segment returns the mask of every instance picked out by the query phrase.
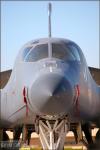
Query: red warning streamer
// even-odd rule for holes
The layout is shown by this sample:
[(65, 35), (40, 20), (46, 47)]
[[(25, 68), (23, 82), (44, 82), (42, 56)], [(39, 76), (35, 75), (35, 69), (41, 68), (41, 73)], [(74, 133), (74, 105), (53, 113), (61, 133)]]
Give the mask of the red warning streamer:
[(24, 86), (23, 92), (24, 102), (26, 106), (26, 116), (28, 116), (28, 108), (27, 99), (26, 90)]

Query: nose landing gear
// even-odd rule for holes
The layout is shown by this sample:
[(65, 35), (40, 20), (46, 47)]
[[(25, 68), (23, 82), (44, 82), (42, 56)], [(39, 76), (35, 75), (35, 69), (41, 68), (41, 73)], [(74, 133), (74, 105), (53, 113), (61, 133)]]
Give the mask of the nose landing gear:
[(38, 123), (39, 127), (39, 135), (42, 146), (44, 150), (48, 149), (51, 150), (63, 150), (64, 146), (64, 142), (65, 140), (66, 134), (69, 130), (69, 127), (68, 118), (63, 118), (65, 119), (60, 120), (62, 119), (58, 120), (60, 119), (56, 120), (48, 120), (40, 119)]

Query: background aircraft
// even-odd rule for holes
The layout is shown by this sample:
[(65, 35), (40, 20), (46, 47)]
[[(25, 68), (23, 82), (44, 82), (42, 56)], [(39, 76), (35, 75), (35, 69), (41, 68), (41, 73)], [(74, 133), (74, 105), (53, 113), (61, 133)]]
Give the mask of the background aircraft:
[[(92, 77), (88, 68), (82, 51), (78, 45), (72, 41), (66, 39), (56, 38), (51, 38), (51, 4), (49, 4), (49, 37), (35, 40), (36, 41), (31, 41), (24, 45), (24, 46), (20, 51), (16, 59), (14, 67), (12, 71), (5, 72), (1, 73), (1, 87), (4, 89), (1, 89), (1, 120), (0, 126), (3, 136), (3, 140), (8, 140), (8, 138), (5, 131), (9, 129), (14, 131), (14, 140), (18, 140), (22, 131), (23, 133), (23, 143), (30, 137), (31, 132), (36, 131), (39, 135), (43, 148), (44, 149), (55, 149), (59, 150), (63, 149), (65, 137), (67, 132), (71, 130), (73, 131), (75, 136), (76, 142), (82, 141), (87, 144), (85, 140), (83, 139), (82, 130), (84, 131), (88, 144), (93, 144), (93, 141), (90, 130), (93, 124), (100, 128), (100, 88), (93, 79), (93, 78), (99, 77), (100, 72), (97, 69), (90, 68), (91, 72), (93, 72), (93, 77)], [(97, 134), (97, 139), (99, 139), (100, 133), (100, 129)], [(97, 72), (98, 76), (94, 74), (96, 69)], [(28, 132), (25, 131), (28, 130)]]

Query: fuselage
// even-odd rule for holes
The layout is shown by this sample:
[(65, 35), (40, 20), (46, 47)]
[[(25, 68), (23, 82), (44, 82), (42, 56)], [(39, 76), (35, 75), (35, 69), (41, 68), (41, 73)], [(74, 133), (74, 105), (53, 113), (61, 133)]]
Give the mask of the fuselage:
[[(44, 118), (50, 119), (54, 119), (62, 117), (68, 115), (73, 118), (77, 118), (79, 120), (92, 120), (99, 116), (100, 116), (100, 88), (95, 82), (92, 78), (87, 66), (84, 56), (79, 46), (73, 42), (69, 40), (57, 38), (46, 38), (44, 39), (40, 39), (33, 41), (27, 43), (20, 51), (16, 59), (14, 67), (10, 78), (7, 84), (3, 90), (2, 88), (1, 95), (1, 125), (4, 126), (6, 125), (9, 126), (13, 124), (19, 124), (24, 122), (22, 121), (26, 121), (26, 123), (32, 124), (37, 116)], [(52, 45), (49, 50), (49, 44)]]

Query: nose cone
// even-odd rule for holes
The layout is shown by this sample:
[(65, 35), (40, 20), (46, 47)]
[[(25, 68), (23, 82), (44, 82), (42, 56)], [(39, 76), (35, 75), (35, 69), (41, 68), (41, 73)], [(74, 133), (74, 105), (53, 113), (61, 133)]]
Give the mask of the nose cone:
[(73, 91), (70, 82), (65, 78), (63, 74), (53, 73), (46, 73), (48, 74), (43, 74), (38, 77), (35, 81), (31, 87), (30, 94), (31, 105), (36, 108), (37, 112), (42, 115), (62, 115), (67, 113), (71, 107), (72, 103), (73, 95)]

